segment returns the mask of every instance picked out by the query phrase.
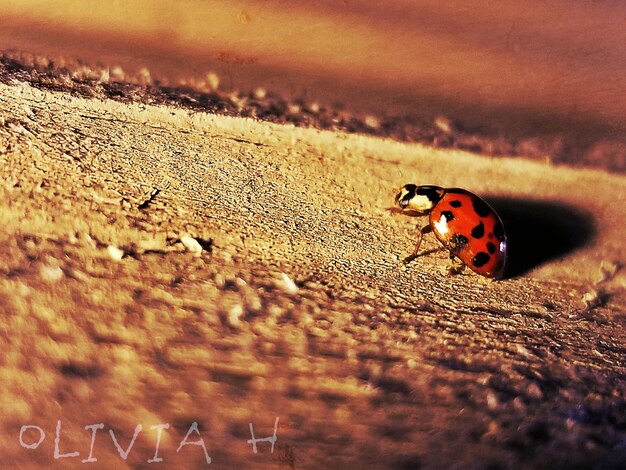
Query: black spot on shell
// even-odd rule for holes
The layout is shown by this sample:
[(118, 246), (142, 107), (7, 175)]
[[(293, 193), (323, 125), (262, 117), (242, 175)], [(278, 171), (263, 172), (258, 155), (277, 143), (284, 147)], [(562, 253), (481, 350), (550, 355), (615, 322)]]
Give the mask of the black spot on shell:
[(474, 238), (479, 239), (483, 237), (485, 233), (485, 228), (483, 222), (481, 221), (478, 225), (473, 228), (471, 232), (471, 236)]
[(458, 200), (454, 200), (449, 202), (450, 206), (454, 208), (458, 208), (462, 206), (462, 202)]
[(450, 211), (443, 211), (442, 214), (442, 216), (444, 216), (447, 222), (454, 220), (454, 214)]
[(487, 244), (487, 248), (490, 254), (494, 254), (496, 250), (496, 246), (491, 242), (488, 242)]
[(484, 252), (479, 252), (471, 261), (474, 266), (479, 268), (480, 267), (484, 266), (491, 259), (490, 255)]
[(468, 245), (469, 240), (468, 239), (468, 238), (463, 235), (459, 234), (454, 234), (450, 239), (450, 245), (453, 252), (458, 252), (463, 248)]
[(497, 240), (501, 242), (505, 240), (505, 238), (504, 229), (502, 224), (498, 222), (495, 226), (494, 229), (494, 234)]
[(482, 199), (478, 198), (472, 198), (472, 203), (474, 211), (481, 217), (485, 217), (489, 215), (491, 211), (489, 206)]

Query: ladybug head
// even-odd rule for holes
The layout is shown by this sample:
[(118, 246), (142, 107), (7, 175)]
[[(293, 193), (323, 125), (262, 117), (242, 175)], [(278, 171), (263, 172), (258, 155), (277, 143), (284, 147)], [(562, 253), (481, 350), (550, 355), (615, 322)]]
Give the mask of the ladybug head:
[(420, 214), (428, 214), (435, 206), (446, 192), (443, 188), (437, 186), (425, 185), (419, 186), (412, 184), (407, 184), (402, 187), (400, 191), (396, 196), (396, 201), (402, 210), (413, 212)]

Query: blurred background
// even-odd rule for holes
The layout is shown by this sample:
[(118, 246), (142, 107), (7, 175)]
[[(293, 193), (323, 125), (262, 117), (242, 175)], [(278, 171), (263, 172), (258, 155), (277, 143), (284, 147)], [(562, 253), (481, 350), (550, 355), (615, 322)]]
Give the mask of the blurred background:
[(619, 0), (525, 0), (465, 0), (445, 2), (438, 0), (187, 0), (167, 3), (160, 0), (111, 1), (79, 0), (0, 0), (0, 49), (24, 51), (44, 56), (113, 66), (131, 76), (143, 75), (166, 85), (210, 83), (224, 91), (264, 89), (291, 98), (298, 98), (358, 113), (431, 120), (440, 114), (467, 127), (514, 136), (553, 136), (585, 151), (592, 164), (594, 158), (613, 158), (613, 166), (623, 171), (626, 145), (626, 2)]

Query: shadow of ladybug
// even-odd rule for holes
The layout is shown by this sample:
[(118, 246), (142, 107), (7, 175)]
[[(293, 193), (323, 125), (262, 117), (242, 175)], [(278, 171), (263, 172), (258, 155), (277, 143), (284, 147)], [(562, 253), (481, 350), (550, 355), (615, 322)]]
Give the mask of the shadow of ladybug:
[(508, 239), (507, 263), (503, 278), (512, 278), (523, 274), (534, 268), (554, 259), (564, 256), (593, 242), (597, 233), (595, 220), (590, 213), (574, 206), (554, 201), (532, 200), (508, 197), (483, 197), (501, 217)]

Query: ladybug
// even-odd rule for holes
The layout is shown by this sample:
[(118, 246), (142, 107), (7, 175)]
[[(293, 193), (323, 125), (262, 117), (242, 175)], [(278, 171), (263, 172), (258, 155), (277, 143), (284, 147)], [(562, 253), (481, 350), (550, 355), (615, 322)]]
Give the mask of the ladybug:
[(467, 266), (475, 272), (486, 277), (499, 279), (503, 276), (507, 254), (507, 239), (501, 219), (490, 205), (478, 196), (466, 190), (458, 188), (445, 188), (429, 185), (405, 184), (395, 198), (399, 208), (392, 208), (393, 212), (417, 217), (429, 215), (429, 223), (421, 229), (413, 254), (403, 260), (407, 263), (418, 257), (418, 251), (424, 234), (433, 231), (438, 239), (450, 252), (450, 259), (459, 258), (462, 262), (461, 269)]

